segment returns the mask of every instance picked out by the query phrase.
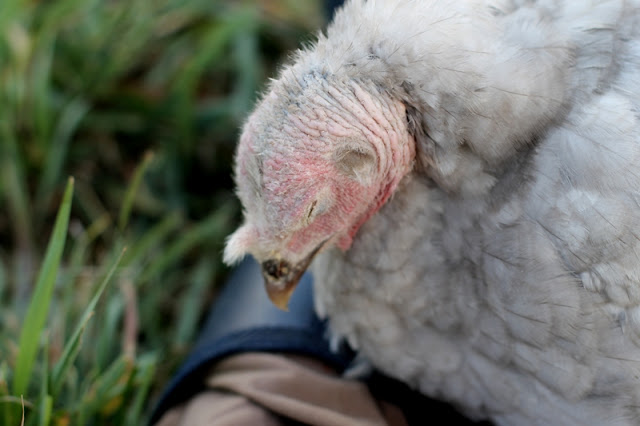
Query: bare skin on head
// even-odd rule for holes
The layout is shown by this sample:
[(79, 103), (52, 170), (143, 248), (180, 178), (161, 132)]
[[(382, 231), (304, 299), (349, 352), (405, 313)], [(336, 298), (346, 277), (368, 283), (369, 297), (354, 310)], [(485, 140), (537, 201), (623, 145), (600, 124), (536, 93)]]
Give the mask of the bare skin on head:
[(347, 250), (361, 225), (387, 201), (401, 180), (411, 169), (415, 155), (415, 144), (407, 128), (404, 104), (369, 81), (341, 80), (311, 72), (301, 80), (284, 78), (278, 81), (247, 122), (240, 140), (235, 173), (239, 196), (245, 209), (245, 224), (229, 238), (225, 252), (225, 262), (235, 262), (249, 252), (261, 263), (268, 295), (276, 306), (285, 309), (298, 281), (317, 253), (334, 246)]

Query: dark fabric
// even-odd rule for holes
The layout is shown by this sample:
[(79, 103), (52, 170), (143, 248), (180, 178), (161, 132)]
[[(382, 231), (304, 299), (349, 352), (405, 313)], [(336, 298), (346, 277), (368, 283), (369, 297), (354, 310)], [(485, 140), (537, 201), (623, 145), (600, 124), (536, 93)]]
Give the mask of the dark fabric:
[(284, 426), (295, 425), (322, 426), (408, 426), (400, 410), (373, 398), (364, 382), (343, 378), (325, 364), (307, 356), (260, 353), (244, 353), (228, 357), (215, 364), (204, 381), (207, 388), (189, 400), (170, 409), (155, 426)]
[(251, 258), (247, 258), (239, 266), (219, 294), (199, 337), (191, 352), (164, 392), (152, 414), (151, 422), (155, 423), (166, 410), (192, 396), (204, 388), (203, 378), (214, 362), (233, 354), (247, 352), (269, 352), (292, 353), (310, 356), (331, 366), (338, 372), (343, 371), (351, 361), (354, 355), (346, 346), (336, 353), (332, 351), (326, 338), (325, 323), (316, 317), (313, 307), (312, 279), (310, 274), (304, 275), (291, 299), (288, 312), (284, 312), (273, 306), (266, 294), (259, 265)]

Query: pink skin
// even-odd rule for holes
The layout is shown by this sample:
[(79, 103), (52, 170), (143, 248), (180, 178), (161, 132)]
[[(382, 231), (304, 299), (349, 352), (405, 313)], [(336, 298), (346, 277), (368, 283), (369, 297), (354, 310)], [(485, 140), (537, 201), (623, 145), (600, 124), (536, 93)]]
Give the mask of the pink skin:
[[(240, 196), (247, 213), (246, 226), (232, 237), (229, 244), (235, 244), (234, 249), (250, 252), (261, 262), (272, 257), (286, 259), (293, 264), (301, 261), (323, 243), (323, 249), (333, 245), (347, 251), (361, 226), (387, 202), (401, 180), (411, 169), (415, 156), (415, 142), (407, 130), (404, 105), (385, 93), (370, 94), (374, 89), (370, 84), (364, 88), (354, 82), (348, 82), (339, 88), (325, 83), (321, 89), (306, 95), (297, 109), (280, 120), (273, 120), (269, 112), (282, 107), (280, 98), (273, 93), (268, 95), (246, 125), (238, 151), (236, 175)], [(356, 151), (369, 153), (365, 169), (351, 173), (349, 167), (340, 162), (340, 150), (352, 152)], [(310, 208), (314, 202), (325, 207), (324, 211), (308, 219)], [(255, 157), (261, 160), (261, 183), (256, 183), (256, 162)]]

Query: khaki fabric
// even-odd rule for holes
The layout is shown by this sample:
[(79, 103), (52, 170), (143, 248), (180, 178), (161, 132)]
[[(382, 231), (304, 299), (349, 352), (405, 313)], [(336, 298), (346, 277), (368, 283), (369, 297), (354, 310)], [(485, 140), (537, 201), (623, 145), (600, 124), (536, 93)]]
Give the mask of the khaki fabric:
[(245, 353), (224, 359), (215, 364), (205, 381), (207, 389), (186, 402), (169, 410), (155, 426), (201, 426), (282, 425), (291, 420), (314, 426), (359, 426), (382, 425), (403, 426), (407, 424), (400, 410), (396, 407), (373, 398), (366, 385), (360, 382), (339, 377), (332, 369), (318, 361), (301, 356), (259, 353)]

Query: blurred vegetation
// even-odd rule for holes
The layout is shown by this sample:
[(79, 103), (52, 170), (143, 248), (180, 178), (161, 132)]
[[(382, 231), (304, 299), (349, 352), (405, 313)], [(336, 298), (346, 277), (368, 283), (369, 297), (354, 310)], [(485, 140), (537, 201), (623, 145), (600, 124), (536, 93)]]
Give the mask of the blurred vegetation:
[(227, 271), (219, 262), (224, 239), (239, 222), (239, 208), (233, 195), (230, 167), (238, 129), (264, 83), (287, 54), (325, 22), (317, 2), (254, 0), (1, 0), (0, 5), (0, 425), (143, 425), (154, 400), (197, 334), (198, 325)]

